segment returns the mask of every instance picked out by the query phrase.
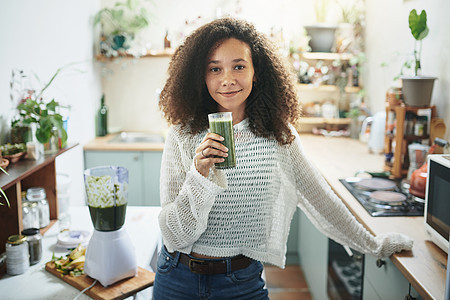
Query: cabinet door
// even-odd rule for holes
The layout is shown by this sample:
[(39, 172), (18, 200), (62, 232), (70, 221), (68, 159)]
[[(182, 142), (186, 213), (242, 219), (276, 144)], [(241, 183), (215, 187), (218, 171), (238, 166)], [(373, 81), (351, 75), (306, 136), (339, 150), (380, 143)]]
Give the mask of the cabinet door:
[(160, 171), (161, 167), (162, 151), (156, 151), (154, 152), (144, 152), (143, 159), (143, 171), (144, 201), (144, 205), (156, 206), (160, 206)]
[[(369, 255), (365, 255), (365, 264), (363, 290), (363, 299), (378, 299), (382, 300), (397, 299), (405, 299), (409, 292), (409, 283), (406, 279), (389, 259), (384, 259), (385, 264), (379, 268), (376, 264), (376, 258)], [(411, 287), (411, 295), (417, 299), (424, 299)]]
[(298, 244), (300, 264), (308, 284), (311, 293), (314, 299), (327, 299), (326, 286), (327, 276), (328, 238), (319, 231), (316, 228), (302, 211), (299, 212), (299, 229)]
[(129, 175), (129, 182), (128, 205), (138, 206), (139, 205), (144, 205), (143, 188), (143, 170), (142, 166), (143, 162), (143, 156), (142, 152), (124, 151), (84, 151), (85, 161), (85, 169), (105, 165), (113, 165), (122, 166), (128, 169)]

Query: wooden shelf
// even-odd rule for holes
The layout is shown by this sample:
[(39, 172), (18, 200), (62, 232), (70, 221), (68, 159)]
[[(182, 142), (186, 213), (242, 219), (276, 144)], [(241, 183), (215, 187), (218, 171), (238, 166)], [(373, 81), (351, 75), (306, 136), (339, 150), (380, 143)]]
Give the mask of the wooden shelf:
[(336, 60), (342, 60), (346, 61), (351, 59), (354, 55), (350, 53), (337, 53), (317, 52), (304, 52), (300, 54), (301, 58), (305, 59), (306, 60), (327, 60), (331, 61)]
[(58, 206), (56, 184), (56, 179), (55, 158), (61, 154), (78, 145), (74, 144), (69, 146), (52, 155), (46, 155), (37, 160), (21, 160), (8, 166), (7, 171), (9, 175), (0, 173), (0, 185), (5, 192), (10, 202), (10, 208), (6, 205), (0, 206), (0, 220), (2, 220), (2, 229), (0, 232), (0, 253), (5, 252), (5, 242), (10, 235), (19, 234), (23, 230), (22, 217), (22, 201), (21, 192), (31, 187), (42, 187), (45, 189), (49, 206), (51, 223), (45, 228), (41, 229), (42, 234), (54, 224), (58, 217)]
[[(412, 112), (416, 115), (419, 110), (427, 109), (431, 109), (431, 118), (434, 118), (436, 114), (436, 106), (426, 107), (419, 107), (405, 106), (404, 104), (398, 105), (390, 105), (387, 101), (386, 106), (386, 119), (385, 130), (384, 153), (386, 154), (393, 153), (393, 162), (385, 164), (384, 170), (391, 172), (393, 178), (403, 178), (407, 176), (409, 165), (409, 161), (408, 146), (412, 141), (429, 139), (429, 135), (420, 136), (410, 135), (405, 135), (404, 132), (406, 111)], [(388, 132), (388, 124), (389, 112), (394, 112), (396, 120), (396, 130), (394, 134)], [(432, 141), (429, 142), (431, 146)]]
[(313, 117), (301, 117), (298, 122), (300, 124), (306, 124), (310, 125), (321, 124), (328, 125), (326, 124), (335, 125), (346, 125), (350, 124), (351, 120), (350, 118), (333, 118)]
[[(318, 86), (311, 84), (303, 84), (297, 83), (297, 87), (299, 91), (311, 91), (326, 92), (330, 92), (330, 93), (339, 91), (339, 88), (335, 85), (318, 85)], [(358, 93), (361, 89), (360, 87), (348, 86), (345, 87), (345, 92), (348, 93)]]
[(112, 57), (107, 57), (101, 54), (97, 54), (95, 57), (97, 61), (106, 62), (112, 61), (116, 59), (126, 58), (130, 59), (139, 58), (144, 58), (165, 57), (170, 57), (174, 54), (175, 50), (176, 49), (166, 49), (164, 50), (152, 50), (141, 56), (137, 56), (137, 57), (127, 53), (123, 54), (119, 54), (118, 56)]

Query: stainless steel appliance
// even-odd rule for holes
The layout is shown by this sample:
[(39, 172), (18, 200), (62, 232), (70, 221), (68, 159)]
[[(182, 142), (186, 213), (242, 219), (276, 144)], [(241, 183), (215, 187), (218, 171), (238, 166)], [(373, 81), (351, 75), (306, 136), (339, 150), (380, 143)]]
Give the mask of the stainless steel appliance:
[(346, 246), (342, 246), (329, 238), (327, 289), (327, 293), (330, 300), (342, 300), (347, 299), (351, 300), (362, 299), (364, 264), (364, 254), (361, 253)]
[(372, 217), (389, 216), (424, 216), (424, 205), (423, 200), (409, 194), (409, 186), (405, 186), (404, 182), (381, 178), (370, 178), (353, 177), (345, 179), (340, 179), (340, 181), (360, 203)]

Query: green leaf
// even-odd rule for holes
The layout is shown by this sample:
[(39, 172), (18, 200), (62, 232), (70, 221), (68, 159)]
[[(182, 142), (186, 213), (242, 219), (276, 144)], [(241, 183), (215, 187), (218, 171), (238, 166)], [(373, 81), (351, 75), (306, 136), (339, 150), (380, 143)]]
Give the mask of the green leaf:
[(409, 17), (409, 27), (414, 38), (419, 41), (423, 39), (428, 35), (429, 29), (427, 26), (427, 16), (425, 10), (422, 10), (421, 14), (419, 15), (418, 15), (416, 10), (414, 9), (410, 12)]

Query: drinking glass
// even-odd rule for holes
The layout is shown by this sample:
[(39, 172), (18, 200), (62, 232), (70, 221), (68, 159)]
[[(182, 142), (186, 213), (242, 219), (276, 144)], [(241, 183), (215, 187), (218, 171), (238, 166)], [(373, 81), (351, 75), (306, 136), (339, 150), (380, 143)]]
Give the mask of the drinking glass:
[(215, 133), (223, 137), (224, 141), (221, 143), (228, 148), (228, 157), (225, 158), (224, 162), (218, 163), (216, 164), (216, 168), (220, 169), (231, 168), (235, 167), (236, 165), (235, 147), (232, 114), (231, 112), (220, 112), (214, 113), (208, 115), (210, 130), (210, 132)]

